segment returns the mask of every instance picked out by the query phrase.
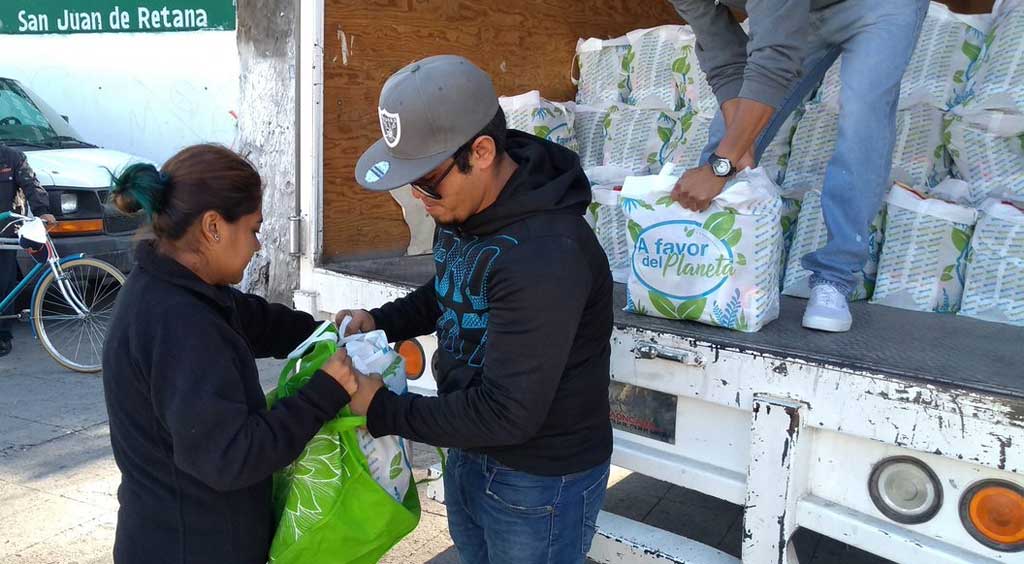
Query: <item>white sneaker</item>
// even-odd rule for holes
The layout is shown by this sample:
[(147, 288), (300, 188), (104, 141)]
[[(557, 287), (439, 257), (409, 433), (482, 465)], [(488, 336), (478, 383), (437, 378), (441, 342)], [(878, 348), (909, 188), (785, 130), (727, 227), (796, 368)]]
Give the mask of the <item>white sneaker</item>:
[(809, 301), (803, 317), (803, 327), (820, 331), (835, 332), (845, 332), (851, 329), (852, 323), (852, 317), (850, 313), (846, 296), (833, 285), (822, 283), (812, 287)]

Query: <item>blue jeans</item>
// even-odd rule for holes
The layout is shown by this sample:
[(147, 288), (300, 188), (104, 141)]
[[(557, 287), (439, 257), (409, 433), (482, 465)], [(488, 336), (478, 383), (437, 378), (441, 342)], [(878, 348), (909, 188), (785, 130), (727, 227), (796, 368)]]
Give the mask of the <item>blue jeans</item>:
[(541, 476), (511, 469), (490, 457), (455, 449), (450, 449), (444, 481), (445, 500), (450, 533), (463, 564), (580, 564), (584, 562), (596, 529), (596, 520), (604, 500), (610, 466), (608, 462), (583, 472), (562, 476)]
[[(828, 165), (822, 189), (822, 205), (829, 238), (827, 246), (802, 258), (803, 267), (812, 272), (811, 284), (829, 283), (849, 293), (856, 283), (855, 273), (860, 272), (868, 257), (868, 228), (877, 214), (889, 186), (896, 125), (896, 114), (902, 76), (913, 52), (929, 4), (927, 0), (847, 0), (811, 13), (806, 56), (802, 75), (755, 143), (754, 158), (759, 158), (785, 120), (819, 84), (833, 62), (842, 54), (840, 107), (836, 148)], [(704, 163), (725, 135), (724, 120), (720, 110), (712, 121), (709, 140), (702, 157)]]

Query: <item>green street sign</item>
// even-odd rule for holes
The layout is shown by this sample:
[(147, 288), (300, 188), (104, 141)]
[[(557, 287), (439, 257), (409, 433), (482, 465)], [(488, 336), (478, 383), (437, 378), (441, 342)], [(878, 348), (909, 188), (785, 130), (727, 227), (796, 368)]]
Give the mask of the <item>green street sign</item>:
[(217, 30), (234, 30), (236, 26), (236, 0), (4, 0), (0, 2), (0, 34), (18, 35), (41, 34), (112, 33), (148, 33)]

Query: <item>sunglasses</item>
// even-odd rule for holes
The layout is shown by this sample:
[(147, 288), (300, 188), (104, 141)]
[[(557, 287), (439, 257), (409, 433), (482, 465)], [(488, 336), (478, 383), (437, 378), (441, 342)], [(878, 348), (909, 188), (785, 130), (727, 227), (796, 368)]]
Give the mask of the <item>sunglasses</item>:
[(410, 185), (424, 196), (434, 200), (440, 200), (442, 197), (437, 190), (438, 186), (442, 183), (455, 166), (460, 154), (465, 148), (465, 145), (455, 152), (452, 156), (452, 162), (438, 178), (432, 182), (425, 182), (422, 178), (409, 183)]

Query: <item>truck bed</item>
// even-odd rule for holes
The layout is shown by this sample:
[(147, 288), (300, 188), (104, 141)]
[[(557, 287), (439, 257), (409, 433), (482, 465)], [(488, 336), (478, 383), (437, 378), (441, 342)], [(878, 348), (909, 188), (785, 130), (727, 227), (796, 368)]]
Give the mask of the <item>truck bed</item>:
[[(914, 312), (862, 302), (851, 303), (855, 322), (851, 331), (845, 334), (829, 334), (803, 329), (800, 322), (806, 300), (782, 296), (781, 317), (756, 333), (742, 333), (687, 321), (676, 321), (636, 315), (622, 311), (626, 302), (624, 284), (615, 284), (615, 322), (617, 326), (644, 329), (710, 343), (726, 349), (793, 359), (855, 371), (1017, 398), (1024, 396), (1024, 328), (944, 314)], [(429, 280), (434, 274), (432, 255), (328, 263), (325, 267), (333, 272), (415, 288)]]

